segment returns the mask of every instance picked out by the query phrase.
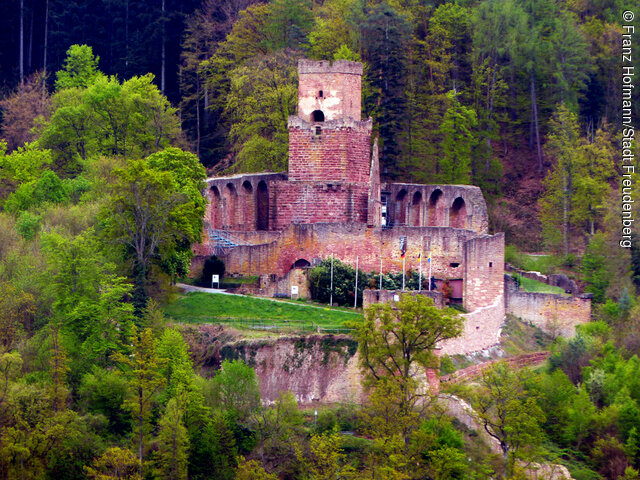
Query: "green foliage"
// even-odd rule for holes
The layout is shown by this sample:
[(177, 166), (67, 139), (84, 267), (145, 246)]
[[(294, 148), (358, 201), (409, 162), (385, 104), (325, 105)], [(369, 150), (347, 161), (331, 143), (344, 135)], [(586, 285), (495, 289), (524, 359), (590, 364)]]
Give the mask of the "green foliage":
[(79, 165), (89, 158), (99, 154), (129, 157), (141, 157), (158, 151), (177, 141), (180, 135), (178, 113), (153, 83), (153, 74), (139, 77), (134, 77), (121, 83), (117, 78), (99, 75), (85, 88), (65, 88), (57, 92), (52, 99), (53, 111), (51, 118), (42, 125), (39, 145), (52, 150), (56, 163), (64, 170), (77, 171)]
[(36, 236), (40, 229), (41, 223), (41, 217), (38, 216), (24, 210), (20, 215), (16, 223), (16, 228), (19, 234), (26, 240), (32, 240)]
[(40, 206), (47, 202), (54, 203), (66, 203), (69, 198), (67, 190), (63, 181), (51, 170), (45, 170), (40, 177), (33, 181), (24, 183), (13, 193), (9, 196), (5, 202), (4, 207), (8, 212), (17, 213), (35, 207)]
[(52, 158), (51, 151), (39, 149), (35, 143), (27, 143), (23, 146), (20, 146), (9, 155), (5, 155), (6, 149), (6, 143), (0, 141), (0, 177), (18, 184), (34, 181), (41, 176), (44, 168), (52, 162)]
[(108, 422), (107, 429), (110, 434), (117, 436), (122, 436), (131, 431), (131, 418), (129, 413), (124, 410), (123, 405), (126, 399), (128, 386), (125, 378), (117, 372), (93, 366), (90, 373), (84, 375), (78, 391), (81, 406), (86, 411), (104, 416)]
[(103, 74), (98, 69), (99, 57), (93, 55), (92, 47), (85, 45), (78, 45), (76, 44), (69, 47), (64, 63), (64, 67), (56, 73), (56, 79), (55, 86), (56, 90), (68, 88), (77, 88), (75, 87), (85, 88), (92, 84), (98, 76)]
[(186, 480), (188, 477), (188, 461), (189, 439), (187, 435), (187, 430), (184, 425), (182, 420), (184, 413), (179, 397), (169, 400), (164, 413), (159, 421), (159, 430), (157, 438), (158, 444), (158, 451), (155, 456), (154, 463), (154, 472), (157, 477), (174, 480)]
[[(105, 240), (122, 247), (123, 256), (131, 262), (136, 310), (140, 316), (147, 303), (147, 281), (152, 261), (171, 257), (173, 253), (189, 250), (192, 243), (199, 241), (203, 225), (205, 201), (199, 193), (205, 173), (194, 155), (184, 153), (174, 148), (153, 156), (148, 160), (129, 160), (124, 168), (118, 169), (114, 172), (117, 178), (112, 195), (100, 212)], [(178, 160), (183, 165), (174, 173), (171, 166)]]
[(469, 184), (471, 179), (471, 153), (477, 141), (474, 132), (477, 122), (476, 114), (474, 110), (461, 105), (454, 91), (447, 93), (448, 106), (439, 131), (442, 138), (441, 147), (443, 155), (439, 163), (439, 181), (443, 183), (456, 184)]
[(380, 134), (380, 157), (382, 170), (386, 167), (391, 174), (397, 170), (401, 156), (401, 150), (397, 140), (402, 131), (406, 105), (403, 93), (407, 78), (407, 60), (404, 54), (409, 48), (409, 25), (406, 18), (393, 9), (386, 1), (373, 6), (368, 10), (362, 26), (362, 58), (368, 64), (367, 81), (372, 87), (364, 99), (365, 115), (372, 116)]
[(263, 171), (281, 171), (286, 169), (288, 146), (288, 130), (287, 126), (288, 116), (295, 112), (297, 101), (297, 77), (296, 56), (289, 52), (280, 52), (256, 58), (229, 72), (230, 88), (226, 98), (225, 112), (231, 124), (230, 135), (233, 150), (237, 157), (235, 170), (244, 172)]
[(246, 419), (260, 406), (260, 394), (257, 377), (253, 369), (240, 360), (234, 361), (223, 361), (221, 369), (214, 378), (215, 395), (218, 403), (221, 407), (235, 418), (241, 421)]
[(592, 237), (582, 258), (581, 267), (582, 281), (586, 284), (585, 291), (595, 294), (593, 299), (595, 303), (602, 303), (605, 299), (605, 292), (610, 282), (610, 273), (607, 267), (607, 258), (608, 248), (603, 234), (597, 233)]
[(309, 35), (309, 53), (312, 58), (325, 59), (344, 59), (354, 61), (361, 61), (358, 54), (360, 41), (360, 32), (358, 26), (364, 14), (358, 9), (359, 3), (353, 0), (328, 0), (315, 13), (315, 23)]
[(490, 436), (496, 439), (500, 444), (503, 454), (507, 476), (513, 471), (517, 459), (530, 458), (536, 454), (532, 448), (540, 444), (543, 438), (540, 424), (545, 421), (545, 415), (536, 400), (536, 395), (532, 391), (525, 392), (525, 386), (530, 376), (526, 370), (512, 370), (506, 363), (499, 363), (484, 371), (479, 383), (480, 387), (475, 393), (472, 403), (481, 424)]
[(310, 0), (275, 0), (269, 4), (269, 13), (264, 26), (265, 33), (267, 38), (265, 43), (269, 50), (274, 51), (290, 48), (296, 48), (305, 43), (313, 21), (312, 4)]
[[(355, 269), (351, 266), (342, 262), (338, 259), (333, 259), (333, 292), (331, 292), (331, 267), (332, 259), (325, 259), (317, 266), (309, 270), (308, 276), (311, 294), (313, 298), (324, 303), (329, 303), (331, 295), (335, 304), (348, 306), (352, 306), (354, 302), (355, 278)], [(358, 303), (361, 304), (363, 292), (365, 287), (369, 283), (367, 274), (359, 270), (358, 273)]]

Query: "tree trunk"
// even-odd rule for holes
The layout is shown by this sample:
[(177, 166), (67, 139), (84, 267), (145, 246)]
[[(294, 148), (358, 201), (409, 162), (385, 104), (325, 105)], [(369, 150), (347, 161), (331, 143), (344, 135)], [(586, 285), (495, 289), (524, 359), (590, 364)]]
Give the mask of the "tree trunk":
[(48, 34), (48, 28), (49, 6), (49, 0), (46, 0), (45, 5), (45, 14), (44, 37), (43, 61), (44, 79), (46, 79), (47, 61)]
[(531, 85), (531, 102), (533, 119), (533, 123), (535, 130), (537, 150), (538, 162), (538, 168), (541, 173), (543, 169), (542, 155), (540, 138), (539, 131), (539, 127), (537, 105), (537, 98), (535, 88), (535, 81), (533, 72), (532, 68), (530, 77)]
[(197, 87), (196, 96), (196, 155), (200, 158), (200, 144), (201, 140), (200, 123), (200, 81), (198, 77), (196, 80), (196, 89)]
[(20, 84), (23, 85), (24, 83), (24, 0), (20, 0), (20, 26), (19, 55), (19, 64)]
[(27, 57), (27, 71), (31, 72), (32, 64), (33, 39), (34, 12), (32, 10), (31, 15), (30, 21), (29, 38), (29, 43)]
[(162, 31), (161, 66), (161, 92), (165, 95), (165, 71), (166, 67), (165, 48), (165, 28), (164, 24), (165, 10), (165, 0), (162, 0)]

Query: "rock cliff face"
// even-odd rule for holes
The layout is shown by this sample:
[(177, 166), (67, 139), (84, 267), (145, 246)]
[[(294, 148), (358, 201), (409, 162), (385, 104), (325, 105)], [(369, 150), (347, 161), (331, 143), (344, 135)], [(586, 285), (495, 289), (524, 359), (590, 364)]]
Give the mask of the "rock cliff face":
[(360, 403), (362, 394), (357, 358), (357, 342), (346, 335), (325, 335), (287, 336), (253, 339), (242, 339), (235, 331), (216, 326), (205, 325), (196, 327), (187, 327), (182, 330), (190, 345), (195, 364), (204, 376), (212, 377), (224, 360), (241, 359), (254, 368), (259, 379), (262, 398), (264, 402), (273, 402), (281, 391), (291, 391), (301, 405), (307, 405), (346, 402)]

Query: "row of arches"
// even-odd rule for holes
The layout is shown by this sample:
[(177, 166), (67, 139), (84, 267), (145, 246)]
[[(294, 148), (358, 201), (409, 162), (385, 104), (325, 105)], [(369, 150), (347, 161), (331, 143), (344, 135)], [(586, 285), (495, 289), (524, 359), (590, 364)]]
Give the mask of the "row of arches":
[(245, 180), (238, 189), (234, 183), (230, 182), (220, 187), (213, 185), (210, 189), (211, 213), (210, 222), (213, 229), (250, 231), (259, 230), (269, 230), (269, 189), (267, 183), (263, 180), (259, 181), (255, 188), (249, 180)]
[(388, 208), (389, 218), (389, 224), (394, 225), (423, 226), (446, 226), (463, 229), (468, 228), (466, 203), (461, 196), (456, 197), (448, 207), (441, 189), (435, 189), (426, 200), (421, 191), (415, 191), (411, 196), (407, 189), (402, 188), (393, 198), (391, 208)]

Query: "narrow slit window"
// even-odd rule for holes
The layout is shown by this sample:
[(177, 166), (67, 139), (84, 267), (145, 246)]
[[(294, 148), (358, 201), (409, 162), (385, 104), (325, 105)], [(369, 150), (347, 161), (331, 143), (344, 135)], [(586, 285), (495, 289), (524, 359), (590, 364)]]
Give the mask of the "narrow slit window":
[(321, 98), (323, 98), (323, 90), (320, 90), (318, 93), (318, 97)]

